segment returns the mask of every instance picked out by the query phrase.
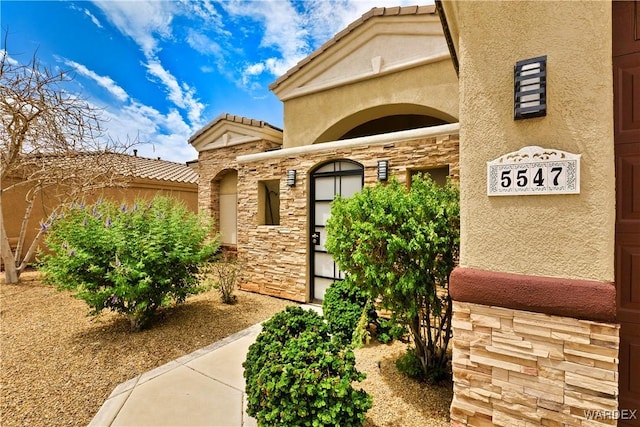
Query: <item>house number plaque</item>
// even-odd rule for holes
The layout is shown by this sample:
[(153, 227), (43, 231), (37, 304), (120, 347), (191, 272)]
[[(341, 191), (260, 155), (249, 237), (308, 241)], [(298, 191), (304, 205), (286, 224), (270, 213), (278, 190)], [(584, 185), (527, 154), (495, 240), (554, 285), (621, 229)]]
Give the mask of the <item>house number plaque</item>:
[(527, 195), (570, 194), (580, 194), (580, 155), (553, 149), (549, 149), (536, 146), (528, 146), (517, 151), (509, 153), (487, 163), (487, 195), (492, 196)]

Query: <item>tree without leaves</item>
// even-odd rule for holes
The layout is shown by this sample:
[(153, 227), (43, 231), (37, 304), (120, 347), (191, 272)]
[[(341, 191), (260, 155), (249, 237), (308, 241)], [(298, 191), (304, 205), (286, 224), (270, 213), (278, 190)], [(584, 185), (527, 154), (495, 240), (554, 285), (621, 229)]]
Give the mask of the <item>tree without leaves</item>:
[[(47, 217), (41, 219), (42, 226), (31, 243), (25, 241), (28, 225), (36, 200), (42, 200), (44, 211), (53, 217), (61, 205), (81, 198), (101, 188), (126, 184), (126, 176), (130, 175), (127, 157), (118, 155), (127, 151), (135, 142), (127, 141), (123, 143), (107, 138), (103, 130), (102, 111), (79, 96), (65, 90), (65, 86), (74, 79), (66, 71), (54, 72), (40, 63), (34, 54), (28, 63), (22, 64), (9, 57), (6, 48), (6, 36), (0, 54), (0, 241), (1, 257), (7, 283), (17, 283), (22, 272), (33, 255), (49, 221)], [(16, 206), (3, 206), (1, 197), (11, 190), (20, 190), (25, 192), (26, 205), (16, 249), (12, 248), (5, 227), (5, 209), (16, 209)]]

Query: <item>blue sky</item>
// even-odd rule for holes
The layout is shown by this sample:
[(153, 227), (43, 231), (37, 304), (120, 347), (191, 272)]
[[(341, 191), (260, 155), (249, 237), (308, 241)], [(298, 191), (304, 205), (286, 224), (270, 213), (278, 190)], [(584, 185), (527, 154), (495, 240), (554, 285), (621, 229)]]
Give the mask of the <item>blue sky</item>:
[(3, 36), (8, 30), (7, 53), (12, 61), (28, 62), (35, 51), (43, 65), (56, 69), (74, 70), (74, 91), (81, 93), (89, 102), (103, 109), (109, 136), (123, 140), (136, 137), (146, 143), (138, 147), (139, 155), (181, 162), (197, 158), (197, 152), (186, 142), (196, 131), (223, 112), (263, 120), (282, 128), (283, 105), (268, 88), (269, 84), (347, 25), (372, 8), (425, 3), (405, 0), (272, 0), (251, 1), (179, 0), (25, 1), (0, 0), (0, 24)]

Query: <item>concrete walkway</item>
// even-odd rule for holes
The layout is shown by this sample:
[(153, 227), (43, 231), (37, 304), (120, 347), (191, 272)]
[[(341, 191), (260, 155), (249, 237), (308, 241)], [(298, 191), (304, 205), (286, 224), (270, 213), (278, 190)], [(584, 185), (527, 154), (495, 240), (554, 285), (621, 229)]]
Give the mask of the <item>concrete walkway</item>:
[[(261, 325), (257, 324), (217, 342), (139, 376), (117, 386), (102, 406), (89, 425), (90, 427), (125, 426), (133, 427), (154, 426), (212, 426), (228, 427), (257, 426), (256, 420), (245, 413), (245, 389), (242, 364), (245, 359), (248, 348), (255, 340), (261, 329)], [(320, 307), (304, 305), (304, 308), (318, 310)]]

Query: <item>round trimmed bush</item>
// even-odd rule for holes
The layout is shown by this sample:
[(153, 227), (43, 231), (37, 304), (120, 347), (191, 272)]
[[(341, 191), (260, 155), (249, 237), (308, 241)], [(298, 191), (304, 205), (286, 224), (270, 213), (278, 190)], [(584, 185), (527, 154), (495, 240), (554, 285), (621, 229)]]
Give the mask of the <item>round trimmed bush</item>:
[(249, 349), (246, 360), (243, 364), (247, 396), (247, 413), (256, 418), (260, 426), (298, 427), (305, 426), (362, 426), (366, 412), (371, 406), (371, 398), (365, 391), (353, 389), (352, 382), (364, 380), (365, 375), (355, 370), (355, 357), (351, 349), (339, 345), (331, 340), (327, 326), (319, 314), (297, 307), (289, 307), (263, 324), (263, 329)]

